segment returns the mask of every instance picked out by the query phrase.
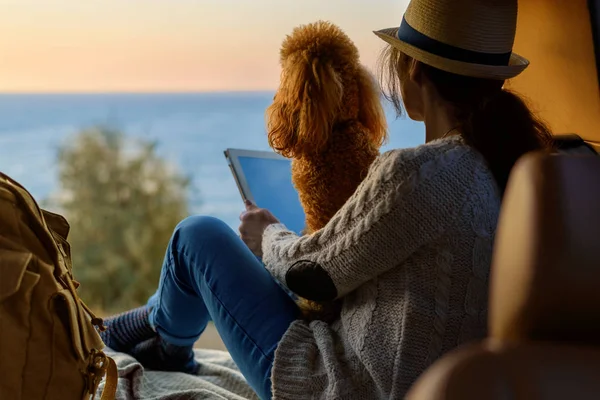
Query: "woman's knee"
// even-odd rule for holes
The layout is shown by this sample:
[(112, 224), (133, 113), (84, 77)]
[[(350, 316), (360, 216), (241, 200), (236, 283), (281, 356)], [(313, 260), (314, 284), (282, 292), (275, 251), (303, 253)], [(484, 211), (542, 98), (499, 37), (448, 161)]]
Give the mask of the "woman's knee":
[(176, 227), (173, 235), (173, 239), (181, 244), (187, 245), (192, 244), (195, 246), (208, 247), (219, 247), (225, 244), (230, 240), (237, 236), (227, 224), (218, 218), (207, 216), (190, 216), (181, 221)]

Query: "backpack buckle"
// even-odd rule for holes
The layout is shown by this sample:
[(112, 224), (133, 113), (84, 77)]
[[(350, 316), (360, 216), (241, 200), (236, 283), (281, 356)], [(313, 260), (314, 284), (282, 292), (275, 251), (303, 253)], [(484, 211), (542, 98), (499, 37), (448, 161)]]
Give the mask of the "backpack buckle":
[(108, 358), (103, 352), (94, 349), (90, 354), (90, 362), (87, 369), (87, 379), (88, 393), (94, 397), (101, 382), (106, 373), (108, 366)]

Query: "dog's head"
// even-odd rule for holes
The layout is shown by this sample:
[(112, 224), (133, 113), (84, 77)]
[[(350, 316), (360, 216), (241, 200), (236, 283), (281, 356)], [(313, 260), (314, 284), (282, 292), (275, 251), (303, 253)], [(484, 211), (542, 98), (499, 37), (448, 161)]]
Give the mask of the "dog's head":
[(287, 157), (296, 157), (306, 154), (320, 152), (327, 143), (335, 123), (351, 120), (358, 120), (366, 128), (371, 142), (378, 148), (387, 137), (387, 128), (384, 111), (381, 104), (379, 87), (371, 75), (360, 63), (357, 48), (343, 31), (331, 23), (320, 21), (295, 28), (283, 43), (280, 54), (282, 69), (280, 85), (272, 103), (266, 111), (267, 128), (269, 143), (274, 150)]

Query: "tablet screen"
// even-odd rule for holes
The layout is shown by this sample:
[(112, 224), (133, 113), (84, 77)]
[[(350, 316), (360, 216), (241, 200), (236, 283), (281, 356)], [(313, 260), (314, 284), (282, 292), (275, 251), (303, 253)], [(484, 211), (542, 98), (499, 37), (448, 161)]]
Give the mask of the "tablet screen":
[(291, 181), (291, 164), (290, 160), (284, 159), (274, 159), (243, 156), (239, 156), (238, 160), (243, 172), (248, 188), (258, 207), (267, 209), (285, 225), (289, 229), (300, 235), (305, 226), (305, 216), (299, 200), (298, 194)]

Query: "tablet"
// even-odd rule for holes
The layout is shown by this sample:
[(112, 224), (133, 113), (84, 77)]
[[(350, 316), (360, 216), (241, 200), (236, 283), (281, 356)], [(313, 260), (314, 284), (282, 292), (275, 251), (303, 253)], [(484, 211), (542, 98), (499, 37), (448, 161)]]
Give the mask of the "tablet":
[(298, 193), (292, 183), (291, 176), (291, 161), (273, 152), (257, 151), (234, 149), (226, 149), (225, 155), (243, 200), (251, 200), (259, 207), (267, 209), (290, 230), (300, 235), (305, 227), (305, 215), (299, 200)]

